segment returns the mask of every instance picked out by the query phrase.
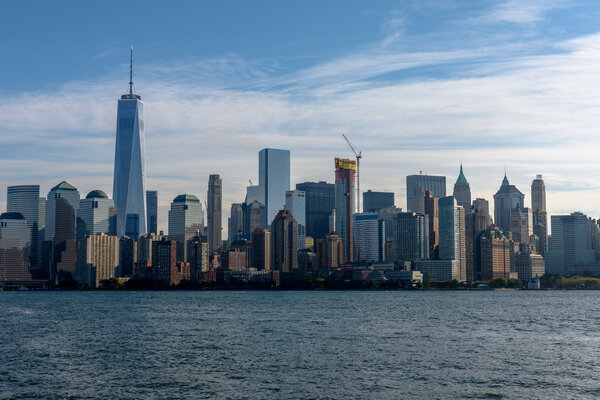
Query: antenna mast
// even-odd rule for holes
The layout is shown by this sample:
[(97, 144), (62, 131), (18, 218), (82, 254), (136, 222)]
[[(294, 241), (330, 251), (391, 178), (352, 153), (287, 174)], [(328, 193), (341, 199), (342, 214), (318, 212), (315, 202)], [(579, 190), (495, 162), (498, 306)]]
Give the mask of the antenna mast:
[(132, 64), (133, 50), (133, 46), (131, 46), (130, 51), (130, 73), (129, 90), (129, 94), (132, 95), (133, 93), (133, 89), (132, 70)]

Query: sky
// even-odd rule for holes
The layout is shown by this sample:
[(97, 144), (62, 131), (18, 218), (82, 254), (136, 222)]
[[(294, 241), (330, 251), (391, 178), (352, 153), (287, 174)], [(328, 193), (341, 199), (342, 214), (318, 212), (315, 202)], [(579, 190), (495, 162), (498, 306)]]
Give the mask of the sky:
[(39, 184), (43, 195), (63, 179), (77, 187), (83, 197), (94, 188), (112, 193), (117, 99), (128, 90), (129, 48), (134, 46), (134, 88), (145, 104), (147, 189), (159, 190), (159, 228), (167, 230), (167, 211), (174, 196), (187, 192), (205, 200), (209, 173), (223, 176), (224, 232), (231, 202), (243, 202), (248, 181), (258, 182), (258, 151), (266, 147), (291, 149), (291, 183), (334, 179), (333, 157), (353, 157), (341, 134), (345, 133), (361, 151), (361, 190), (394, 191), (397, 206), (406, 208), (405, 175), (420, 173), (446, 175), (450, 195), (462, 161), (473, 197), (484, 197), (491, 203), (506, 171), (509, 181), (524, 193), (527, 206), (530, 202), (530, 185), (536, 174), (544, 174), (550, 215), (581, 211), (595, 218), (600, 217), (600, 134), (600, 9), (596, 1), (455, 1), (221, 1), (153, 1), (53, 2), (27, 1), (3, 2), (0, 34), (0, 212), (6, 208), (6, 185)]

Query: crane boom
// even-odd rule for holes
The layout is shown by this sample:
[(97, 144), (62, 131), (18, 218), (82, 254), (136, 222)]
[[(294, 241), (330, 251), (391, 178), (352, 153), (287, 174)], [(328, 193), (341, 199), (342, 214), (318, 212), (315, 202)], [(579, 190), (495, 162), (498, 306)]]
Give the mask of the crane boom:
[(357, 152), (354, 146), (347, 136), (343, 133), (342, 135), (351, 149), (354, 154), (356, 158), (357, 170), (357, 195), (356, 193), (357, 199), (357, 212), (359, 213), (361, 212), (360, 203), (360, 160), (362, 157), (362, 152), (360, 151)]

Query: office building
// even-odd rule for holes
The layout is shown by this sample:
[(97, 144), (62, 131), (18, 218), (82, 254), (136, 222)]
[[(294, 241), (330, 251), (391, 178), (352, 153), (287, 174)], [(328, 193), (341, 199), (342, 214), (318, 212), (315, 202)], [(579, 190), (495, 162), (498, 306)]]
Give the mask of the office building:
[(147, 190), (146, 193), (147, 220), (147, 233), (158, 234), (158, 225), (157, 221), (158, 215), (158, 191), (151, 190)]
[(511, 210), (509, 231), (512, 233), (512, 237), (513, 241), (521, 243), (530, 243), (530, 239), (533, 234), (532, 215), (531, 210), (527, 208), (522, 208), (520, 205)]
[(25, 219), (30, 230), (31, 236), (29, 248), (29, 259), (31, 274), (36, 279), (48, 279), (47, 272), (42, 270), (42, 245), (44, 241), (45, 223), (45, 199), (40, 198), (40, 192), (39, 185), (21, 185), (17, 186), (9, 186), (7, 189), (7, 213), (20, 213)]
[(545, 273), (545, 260), (540, 254), (525, 253), (527, 254), (513, 254), (513, 266), (512, 270), (517, 273), (519, 280), (528, 281), (533, 278), (538, 277), (542, 277)]
[(546, 255), (546, 272), (553, 274), (565, 275), (570, 268), (580, 265), (596, 264), (597, 255), (592, 246), (592, 239), (588, 232), (588, 221), (587, 216), (579, 212), (575, 212), (569, 215), (555, 215), (551, 216), (551, 227), (552, 233), (549, 239), (549, 246)]
[[(125, 236), (119, 238), (119, 261), (120, 273), (124, 276), (131, 276), (133, 273), (135, 264), (138, 260), (138, 243), (135, 239)], [(148, 260), (152, 260), (151, 258)]]
[(369, 190), (363, 193), (363, 212), (366, 213), (378, 212), (382, 209), (392, 207), (394, 206), (394, 192), (374, 192)]
[(461, 162), (460, 168), (460, 172), (456, 182), (454, 186), (453, 195), (456, 200), (458, 205), (463, 207), (466, 213), (469, 211), (471, 204), (471, 193), (469, 184), (464, 175), (462, 163)]
[(427, 217), (429, 226), (428, 228), (429, 242), (429, 259), (438, 259), (439, 257), (438, 249), (439, 243), (439, 199), (433, 196), (433, 192), (429, 191), (425, 191), (424, 196), (424, 215)]
[(230, 216), (228, 219), (228, 248), (235, 241), (240, 239), (244, 237), (244, 207), (242, 203), (232, 203), (231, 207)]
[(335, 233), (342, 239), (344, 255), (343, 262), (353, 262), (353, 215), (355, 208), (355, 186), (356, 164), (354, 160), (335, 158)]
[(354, 259), (358, 261), (381, 262), (385, 261), (385, 224), (383, 220), (380, 220), (377, 213), (363, 213), (359, 214), (354, 214), (354, 247), (355, 255)]
[(531, 195), (532, 201), (531, 208), (532, 212), (533, 234), (539, 239), (536, 247), (537, 253), (544, 255), (546, 250), (548, 249), (548, 218), (546, 206), (546, 201), (545, 184), (541, 175), (537, 175), (533, 181), (531, 187)]
[(205, 239), (197, 235), (188, 240), (187, 248), (188, 254), (187, 258), (190, 265), (190, 272), (191, 280), (194, 282), (201, 280), (204, 272), (208, 272), (210, 270), (209, 255), (209, 246)]
[(504, 278), (508, 279), (515, 276), (511, 275), (511, 263), (512, 243), (510, 237), (510, 233), (505, 233), (495, 226), (491, 226), (480, 235), (481, 272), (481, 280), (488, 281), (497, 278)]
[(84, 282), (90, 287), (98, 287), (103, 279), (104, 280), (119, 277), (121, 274), (119, 269), (120, 263), (120, 242), (118, 237), (107, 235), (104, 232), (99, 234), (92, 234), (86, 237), (85, 275), (80, 283)]
[(118, 101), (113, 191), (113, 197), (117, 213), (117, 232), (118, 236), (126, 235), (135, 239), (146, 234), (146, 225), (145, 154), (145, 137), (143, 104), (139, 95), (133, 93), (132, 69), (130, 64), (130, 72), (129, 93), (122, 95)]
[(202, 206), (199, 200), (196, 196), (188, 194), (183, 194), (176, 197), (171, 204), (168, 216), (168, 235), (170, 240), (176, 241), (176, 260), (186, 262), (187, 258), (186, 244), (189, 239), (196, 235), (197, 231), (202, 229), (204, 225), (204, 218)]
[(392, 250), (393, 258), (385, 261), (392, 261), (398, 264), (402, 264), (406, 261), (413, 261), (429, 259), (429, 225), (427, 217), (423, 215), (410, 212), (399, 212), (394, 214), (389, 222), (387, 220), (383, 223), (391, 225), (390, 237), (392, 238)]
[(244, 238), (250, 238), (251, 233), (257, 228), (260, 227), (267, 229), (263, 224), (265, 217), (266, 210), (264, 204), (257, 201), (253, 201), (252, 203), (244, 203), (243, 206), (244, 218)]
[(316, 244), (317, 265), (321, 268), (335, 268), (343, 263), (343, 244), (341, 238), (335, 234), (329, 234), (317, 239)]
[(269, 226), (279, 211), (283, 209), (285, 204), (285, 195), (286, 191), (290, 190), (290, 151), (286, 150), (265, 148), (259, 152), (259, 185), (264, 195), (264, 204), (266, 211), (266, 224)]
[(0, 282), (13, 281), (26, 281), (31, 279), (29, 264), (29, 257), (30, 253), (29, 249), (31, 242), (31, 229), (30, 225), (20, 212), (7, 212), (0, 214)]
[(82, 223), (78, 227), (78, 234), (85, 235), (96, 235), (102, 233), (116, 237), (116, 211), (113, 200), (109, 199), (105, 192), (98, 190), (94, 190), (89, 192), (85, 199), (81, 199), (79, 203), (78, 216)]
[(465, 219), (464, 208), (458, 205), (452, 195), (439, 200), (439, 258), (442, 260), (457, 260), (459, 263), (459, 281), (466, 281), (466, 270)]
[(161, 241), (165, 236), (149, 233), (145, 235), (140, 237), (137, 241), (137, 260), (142, 261), (152, 261), (152, 246), (154, 242)]
[(424, 279), (432, 281), (449, 281), (453, 280), (462, 281), (462, 276), (463, 274), (461, 270), (460, 263), (458, 260), (420, 260), (413, 262), (413, 270), (420, 271), (423, 275)]
[(251, 239), (252, 250), (251, 253), (251, 261), (250, 266), (258, 270), (271, 270), (271, 234), (268, 230), (258, 227), (252, 232)]
[(272, 257), (271, 260), (273, 269), (282, 272), (289, 272), (298, 268), (297, 253), (297, 223), (289, 210), (281, 210), (275, 217), (271, 226)]
[(296, 185), (296, 189), (305, 192), (306, 206), (306, 236), (318, 239), (330, 233), (329, 224), (329, 219), (335, 207), (335, 185), (321, 181), (319, 182), (305, 182)]
[(494, 220), (499, 229), (505, 232), (510, 232), (511, 213), (513, 209), (524, 206), (524, 196), (514, 185), (510, 185), (506, 175), (505, 175), (500, 188), (494, 196)]
[(291, 212), (298, 225), (298, 249), (304, 249), (306, 245), (306, 201), (305, 192), (297, 189), (292, 191), (286, 191), (285, 204), (285, 209)]
[(420, 175), (409, 175), (406, 177), (407, 203), (407, 211), (423, 214), (424, 212), (424, 205), (423, 200), (425, 191), (431, 191), (434, 197), (439, 199), (445, 197), (446, 197), (446, 176), (435, 176), (419, 174)]
[(170, 285), (175, 285), (179, 283), (177, 265), (177, 244), (175, 240), (169, 240), (163, 239), (162, 241), (156, 242), (153, 245), (152, 266), (156, 269), (157, 279), (161, 280)]
[(489, 202), (484, 199), (478, 198), (474, 200), (469, 212), (465, 213), (465, 228), (466, 270), (466, 281), (471, 282), (481, 280), (481, 255), (480, 236), (491, 224), (491, 219), (489, 213)]
[(207, 199), (207, 219), (208, 237), (209, 249), (210, 255), (220, 251), (222, 247), (222, 181), (219, 175), (214, 174), (209, 176)]

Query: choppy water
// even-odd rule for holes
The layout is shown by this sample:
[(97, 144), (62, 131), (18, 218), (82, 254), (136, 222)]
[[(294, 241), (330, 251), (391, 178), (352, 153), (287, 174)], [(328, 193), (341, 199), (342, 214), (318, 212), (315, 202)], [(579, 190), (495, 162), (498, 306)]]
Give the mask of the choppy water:
[(255, 398), (301, 399), (494, 398), (535, 399), (600, 398), (600, 292), (314, 292), (203, 292), (0, 292), (0, 398), (87, 399), (122, 399)]

